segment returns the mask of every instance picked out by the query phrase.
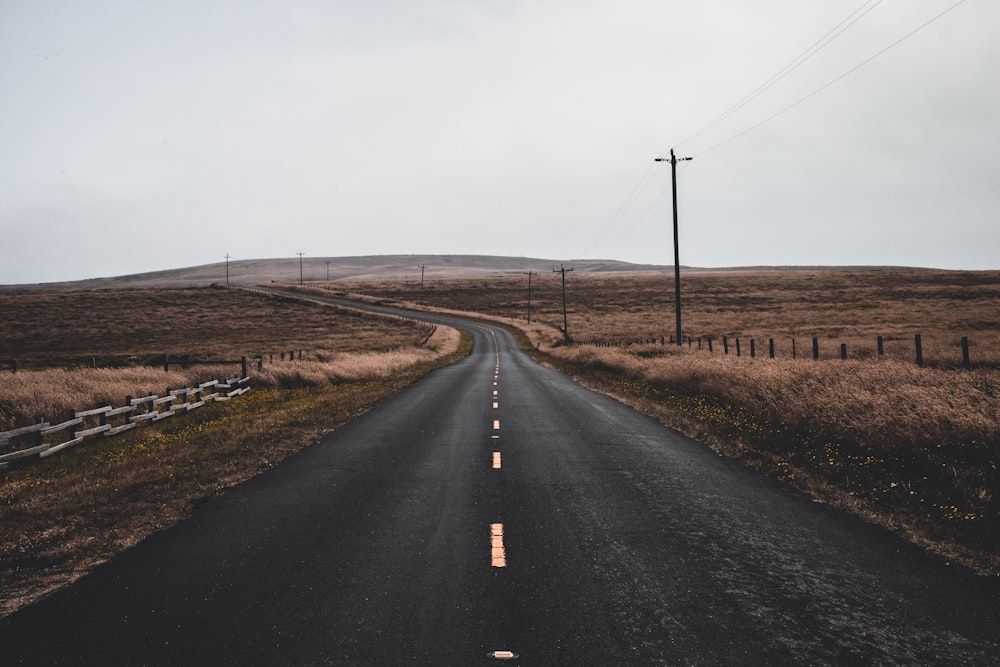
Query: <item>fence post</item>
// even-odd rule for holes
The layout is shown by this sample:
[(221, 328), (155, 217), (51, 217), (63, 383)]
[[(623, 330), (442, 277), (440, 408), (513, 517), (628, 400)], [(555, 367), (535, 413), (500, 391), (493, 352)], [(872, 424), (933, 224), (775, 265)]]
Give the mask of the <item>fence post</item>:
[(736, 345), (736, 356), (739, 357), (741, 356), (741, 349), (740, 340), (738, 336), (736, 339), (735, 347)]
[(728, 355), (729, 350), (728, 343), (728, 338), (727, 336), (723, 336), (723, 340), (724, 354)]
[(968, 368), (970, 364), (969, 345), (967, 337), (963, 336), (961, 339), (961, 344), (963, 360), (962, 362), (964, 367)]
[(775, 357), (774, 339), (770, 337), (769, 342), (769, 357), (772, 359), (776, 358)]
[(884, 356), (884, 338), (880, 334), (877, 338), (877, 353), (879, 357)]
[(164, 360), (163, 364), (164, 372), (169, 372), (169, 360), (168, 355), (164, 354)]
[(755, 358), (755, 339), (751, 338), (750, 343), (750, 354), (751, 358)]
[(707, 341), (708, 345), (708, 349), (710, 353), (713, 353), (713, 345), (712, 338), (708, 337)]
[(796, 340), (794, 337), (791, 339), (792, 349), (792, 360), (796, 359)]
[(816, 361), (819, 359), (819, 354), (818, 337), (813, 337), (812, 340), (813, 356), (813, 360)]
[(701, 350), (702, 348), (702, 341), (701, 337), (698, 337), (697, 341), (698, 345), (698, 349)]
[(915, 334), (916, 362), (918, 366), (922, 366), (923, 364), (922, 343), (920, 334)]
[(847, 357), (847, 347), (846, 343), (842, 343), (841, 346), (841, 359), (846, 361)]

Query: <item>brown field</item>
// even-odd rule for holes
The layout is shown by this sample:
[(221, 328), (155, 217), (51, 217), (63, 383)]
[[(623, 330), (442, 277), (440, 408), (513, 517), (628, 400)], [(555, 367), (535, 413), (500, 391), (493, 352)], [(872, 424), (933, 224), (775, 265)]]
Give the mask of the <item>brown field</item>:
[[(469, 341), (454, 330), (294, 300), (281, 299), (235, 290), (202, 288), (0, 296), (0, 358), (23, 360), (17, 374), (0, 365), (0, 431), (33, 422), (39, 414), (55, 422), (74, 410), (107, 403), (122, 405), (124, 397), (192, 385), (202, 378), (221, 379), (238, 372), (240, 364), (162, 366), (162, 353), (184, 362), (265, 354), (264, 369), (251, 368), (253, 392), (108, 439), (95, 438), (49, 459), (22, 464), (0, 473), (0, 617), (71, 581), (155, 531), (182, 518), (201, 501), (260, 472), (440, 366), (452, 363), (468, 352)], [(280, 360), (281, 350), (296, 351), (296, 361)], [(88, 368), (96, 356), (100, 369)], [(145, 359), (159, 365), (138, 366)]]
[[(544, 323), (527, 326), (527, 276), (428, 281), (422, 299), (428, 307), (478, 312), (517, 321), (538, 356), (717, 448), (822, 500), (859, 514), (985, 572), (1000, 572), (1000, 272), (958, 272), (923, 270), (832, 270), (697, 271), (683, 274), (684, 346), (660, 345), (674, 330), (673, 275), (569, 275), (567, 285), (569, 331), (576, 344), (563, 343), (561, 290), (557, 275), (533, 275), (532, 314)], [(337, 282), (327, 288), (382, 300), (419, 301), (421, 289), (413, 281)], [(971, 368), (962, 368), (960, 341), (966, 335), (970, 342)], [(924, 366), (915, 364), (914, 334), (922, 334)], [(820, 362), (812, 361), (811, 338), (819, 338)], [(885, 339), (885, 356), (876, 355), (876, 336)], [(775, 338), (776, 359), (768, 358), (767, 340)], [(723, 355), (721, 337), (728, 336), (731, 353)], [(749, 339), (756, 340), (756, 358), (749, 358)], [(848, 360), (840, 360), (840, 343), (847, 344)], [(742, 340), (742, 357), (735, 354), (735, 338)], [(798, 351), (792, 360), (792, 338)]]
[[(1000, 365), (1000, 272), (965, 272), (913, 269), (803, 269), (799, 270), (690, 271), (682, 274), (683, 338), (701, 339), (705, 348), (709, 337), (720, 354), (724, 335), (734, 347), (738, 336), (748, 356), (750, 338), (756, 341), (757, 356), (767, 356), (768, 339), (774, 338), (778, 358), (792, 357), (792, 338), (796, 339), (796, 358), (811, 358), (811, 337), (819, 337), (821, 359), (840, 358), (840, 343), (847, 344), (848, 358), (875, 358), (877, 336), (883, 336), (885, 357), (914, 361), (914, 334), (921, 334), (925, 364), (936, 366), (957, 366), (962, 362), (960, 339), (968, 336), (972, 363), (982, 365)], [(636, 274), (567, 274), (567, 310), (570, 335), (579, 343), (594, 341), (624, 342), (673, 336), (675, 330), (673, 272)], [(426, 305), (524, 319), (527, 314), (527, 275), (425, 281), (423, 300)], [(559, 274), (547, 273), (532, 275), (532, 317), (562, 327), (563, 316)], [(391, 300), (419, 302), (419, 281), (388, 280), (384, 281), (339, 281), (327, 284), (331, 289), (365, 294)]]
[(16, 359), (22, 368), (90, 366), (95, 358), (100, 367), (145, 364), (162, 366), (163, 355), (180, 363), (263, 355), (266, 359), (279, 353), (303, 350), (307, 358), (320, 359), (331, 354), (362, 352), (415, 345), (427, 335), (427, 327), (408, 321), (387, 319), (360, 312), (240, 290), (220, 288), (189, 288), (181, 289), (111, 290), (12, 295), (0, 294), (0, 365)]
[[(433, 357), (444, 330), (431, 340), (432, 326), (239, 290), (204, 288), (170, 290), (102, 291), (0, 296), (0, 392), (0, 431), (28, 425), (43, 417), (54, 423), (71, 417), (71, 412), (106, 404), (121, 405), (127, 395), (138, 396), (239, 375), (241, 356), (263, 358), (262, 369), (250, 363), (255, 386), (293, 387), (372, 378)], [(18, 373), (9, 372), (11, 359), (18, 361)], [(163, 369), (164, 355), (170, 360), (168, 372)]]

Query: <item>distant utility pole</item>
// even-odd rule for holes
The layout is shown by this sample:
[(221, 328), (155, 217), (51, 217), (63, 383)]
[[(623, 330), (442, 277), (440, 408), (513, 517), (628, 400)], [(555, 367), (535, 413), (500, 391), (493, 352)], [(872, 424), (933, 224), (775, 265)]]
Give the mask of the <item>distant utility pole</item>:
[[(680, 276), (677, 201), (676, 170), (676, 162), (681, 161), (693, 160), (693, 157), (676, 158), (672, 148), (670, 154), (673, 208), (673, 233), (674, 255), (675, 283), (676, 340), (676, 345), (681, 345), (682, 341)], [(656, 162), (667, 161), (666, 158), (655, 158)]]
[(228, 286), (229, 282), (229, 262), (230, 256), (228, 253), (225, 255), (226, 263), (226, 283)]
[(530, 323), (531, 321), (531, 277), (537, 273), (530, 271), (521, 273), (528, 276), (528, 293), (527, 316), (527, 322)]
[(562, 300), (563, 304), (564, 326), (562, 330), (564, 334), (565, 343), (570, 344), (572, 340), (568, 332), (568, 323), (566, 301), (566, 273), (575, 270), (572, 268), (567, 269), (562, 266), (557, 270), (553, 270), (554, 273), (562, 273)]
[(329, 281), (329, 271), (331, 262), (330, 261), (326, 261), (327, 272), (326, 273), (326, 280)]
[(420, 305), (423, 305), (424, 281), (424, 272), (427, 267), (426, 265), (418, 265), (421, 270), (420, 298), (419, 301)]
[(300, 286), (303, 285), (303, 269), (302, 258), (304, 254), (305, 253), (300, 251), (300, 252), (295, 253), (299, 256), (300, 262)]

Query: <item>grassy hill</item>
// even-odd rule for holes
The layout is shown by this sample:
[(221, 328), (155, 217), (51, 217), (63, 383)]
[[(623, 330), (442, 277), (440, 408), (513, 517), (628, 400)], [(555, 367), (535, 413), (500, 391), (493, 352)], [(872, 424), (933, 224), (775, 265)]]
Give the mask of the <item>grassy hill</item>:
[[(228, 278), (231, 283), (250, 284), (297, 281), (301, 278), (306, 282), (323, 280), (392, 278), (397, 279), (419, 279), (422, 265), (426, 267), (425, 278), (468, 277), (511, 274), (530, 271), (547, 273), (564, 265), (578, 273), (664, 271), (671, 267), (635, 264), (612, 260), (555, 260), (535, 258), (469, 255), (376, 255), (348, 257), (303, 257), (301, 264), (298, 258), (259, 259), (231, 261), (228, 267)], [(225, 262), (130, 275), (76, 281), (0, 286), (0, 293), (22, 293), (56, 291), (137, 288), (192, 287), (227, 282), (227, 267)]]

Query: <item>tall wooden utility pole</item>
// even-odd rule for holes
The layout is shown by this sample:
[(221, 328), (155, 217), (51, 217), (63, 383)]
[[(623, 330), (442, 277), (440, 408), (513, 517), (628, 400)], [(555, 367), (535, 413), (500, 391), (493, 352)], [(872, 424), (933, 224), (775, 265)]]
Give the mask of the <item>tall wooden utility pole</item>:
[(231, 256), (227, 253), (225, 256), (226, 262), (226, 283), (228, 286), (229, 282), (229, 260)]
[(562, 297), (564, 321), (564, 325), (563, 330), (565, 342), (569, 344), (573, 342), (568, 332), (568, 325), (566, 301), (566, 273), (575, 270), (572, 268), (567, 269), (561, 266), (558, 270), (553, 270), (554, 273), (562, 273)]
[[(676, 162), (692, 160), (692, 157), (676, 158), (672, 148), (670, 153), (672, 193), (673, 207), (673, 233), (674, 255), (675, 287), (676, 336), (676, 345), (682, 345), (680, 282), (679, 245), (678, 234), (677, 194), (676, 177)], [(666, 158), (656, 158), (655, 161), (667, 161)]]
[(300, 251), (300, 252), (295, 253), (299, 256), (300, 262), (300, 286), (303, 285), (303, 269), (302, 258), (304, 254), (305, 253)]
[(527, 322), (530, 323), (531, 321), (531, 278), (536, 272), (530, 271), (521, 273), (528, 276), (528, 293), (527, 316)]
[(420, 305), (423, 305), (424, 279), (424, 272), (427, 267), (426, 265), (420, 265), (421, 273), (420, 295), (419, 302)]

